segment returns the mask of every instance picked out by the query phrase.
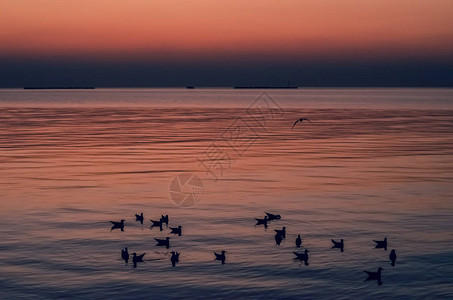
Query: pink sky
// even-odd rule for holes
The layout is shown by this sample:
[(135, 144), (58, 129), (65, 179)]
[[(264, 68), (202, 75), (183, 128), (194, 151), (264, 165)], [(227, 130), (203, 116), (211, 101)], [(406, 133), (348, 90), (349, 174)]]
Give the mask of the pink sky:
[(371, 59), (382, 57), (450, 57), (453, 52), (453, 1), (447, 0), (278, 0), (241, 1), (237, 0), (129, 0), (2, 0), (0, 4), (0, 55), (7, 56), (39, 57), (56, 55), (63, 56), (124, 59), (136, 58), (179, 59), (202, 59), (247, 56), (251, 57), (329, 58), (336, 59), (362, 57)]

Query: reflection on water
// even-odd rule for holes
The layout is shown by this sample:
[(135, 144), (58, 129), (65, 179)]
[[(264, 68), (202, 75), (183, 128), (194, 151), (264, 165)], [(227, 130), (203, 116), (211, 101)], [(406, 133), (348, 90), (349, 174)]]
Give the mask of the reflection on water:
[[(268, 123), (265, 129), (256, 125), (244, 111), (259, 93), (211, 91), (197, 92), (159, 91), (159, 105), (137, 105), (137, 95), (146, 95), (147, 91), (134, 92), (110, 91), (106, 94), (64, 92), (51, 94), (59, 99), (71, 99), (70, 105), (49, 105), (38, 92), (1, 92), (0, 125), (0, 233), (0, 295), (4, 298), (55, 298), (67, 295), (77, 298), (130, 297), (136, 293), (163, 293), (169, 298), (194, 297), (216, 297), (323, 298), (327, 296), (352, 297), (453, 297), (448, 280), (453, 259), (452, 247), (453, 105), (439, 99), (431, 109), (425, 105), (410, 107), (411, 98), (417, 104), (422, 103), (420, 92), (426, 101), (451, 97), (452, 91), (367, 91), (370, 101), (361, 92), (345, 90), (337, 94), (340, 99), (348, 99), (346, 109), (326, 98), (326, 91), (269, 92), (284, 109), (285, 114)], [(259, 137), (241, 156), (227, 148), (232, 160), (218, 181), (207, 173), (198, 160), (213, 143), (222, 141), (222, 133), (241, 116)], [(170, 181), (182, 172), (193, 172), (203, 180), (204, 194), (195, 208), (178, 208), (169, 198)], [(112, 97), (118, 102), (120, 93), (122, 105), (75, 105), (90, 97)], [(364, 283), (363, 270), (375, 270), (382, 266), (382, 286)], [(130, 255), (146, 253), (144, 263), (126, 265), (119, 254), (126, 246)], [(398, 252), (398, 263), (392, 268), (389, 264), (389, 252), (373, 247), (388, 236), (388, 247)], [(267, 211), (282, 216), (257, 227), (255, 219), (264, 220)], [(333, 240), (344, 239), (344, 252), (331, 250)], [(284, 225), (286, 237), (276, 246), (275, 235)], [(213, 252), (220, 254), (227, 250), (225, 264), (214, 261)], [(299, 117), (309, 117), (315, 124), (303, 123), (290, 130)], [(125, 220), (124, 231), (109, 229), (121, 219)], [(193, 100), (164, 107), (165, 98), (174, 104), (180, 97)], [(218, 105), (217, 100), (226, 101), (229, 96), (235, 105)], [(181, 225), (184, 230), (182, 236), (170, 232)], [(169, 227), (162, 225), (162, 216), (169, 214)], [(300, 233), (302, 246), (297, 250), (294, 242)], [(178, 252), (179, 263), (172, 269), (173, 257)], [(388, 101), (376, 106), (375, 97)], [(142, 211), (144, 224), (136, 221)], [(165, 244), (157, 248), (155, 238)], [(165, 241), (171, 236), (169, 250)]]

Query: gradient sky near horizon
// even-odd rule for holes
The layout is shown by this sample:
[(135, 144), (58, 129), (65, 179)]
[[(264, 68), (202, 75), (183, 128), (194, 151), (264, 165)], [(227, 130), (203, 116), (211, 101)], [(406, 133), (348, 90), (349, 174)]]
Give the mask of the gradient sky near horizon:
[[(450, 67), (453, 63), (453, 0), (256, 0), (243, 1), (235, 0), (129, 0), (1, 0), (0, 5), (0, 63), (9, 69), (10, 77), (0, 70), (0, 80), (15, 85), (11, 77), (17, 77), (32, 63), (30, 70), (37, 76), (41, 73), (46, 73), (51, 81), (58, 73), (78, 66), (82, 77), (84, 72), (93, 74), (93, 67), (99, 65), (98, 71), (106, 67), (132, 71), (135, 66), (146, 64), (153, 66), (159, 65), (159, 70), (169, 78), (163, 85), (170, 84), (178, 67), (192, 69), (198, 66), (204, 70), (200, 74), (195, 71), (187, 78), (202, 84), (203, 76), (211, 77), (218, 73), (209, 73), (208, 69), (226, 70), (220, 77), (235, 73), (230, 67), (257, 68), (272, 77), (279, 65), (300, 66), (284, 76), (287, 80), (300, 81), (307, 72), (320, 71), (316, 67), (316, 63), (325, 68), (327, 62), (346, 66), (352, 61), (357, 65), (375, 64), (394, 65), (421, 62), (425, 73), (427, 64), (448, 65), (447, 70), (442, 70), (443, 76), (450, 75)], [(53, 75), (43, 69), (52, 61)], [(121, 84), (121, 78), (111, 78), (112, 85)], [(79, 68), (84, 63), (89, 66), (85, 71)], [(108, 77), (100, 81), (109, 86)], [(250, 69), (250, 77), (257, 73)], [(303, 74), (301, 68), (307, 71)]]

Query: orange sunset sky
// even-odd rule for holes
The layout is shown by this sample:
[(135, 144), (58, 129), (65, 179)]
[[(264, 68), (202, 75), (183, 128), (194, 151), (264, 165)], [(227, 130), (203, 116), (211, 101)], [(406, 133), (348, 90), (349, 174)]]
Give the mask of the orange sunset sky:
[(338, 59), (354, 57), (378, 58), (383, 57), (451, 57), (453, 50), (453, 1), (449, 0), (252, 0), (245, 1), (233, 0), (59, 0), (1, 0), (0, 5), (0, 55), (4, 57), (32, 57), (61, 56), (127, 60), (137, 58), (166, 60), (183, 59), (207, 59), (219, 57), (282, 57), (295, 59), (317, 58), (315, 57)]

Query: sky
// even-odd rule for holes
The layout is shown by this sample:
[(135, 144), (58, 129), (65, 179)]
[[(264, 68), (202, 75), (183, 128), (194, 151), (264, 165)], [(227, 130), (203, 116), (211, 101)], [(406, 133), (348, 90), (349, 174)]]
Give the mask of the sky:
[(201, 86), (262, 85), (337, 86), (453, 86), (453, 1), (447, 0), (190, 0), (0, 0), (0, 87), (20, 87), (28, 85), (89, 85), (119, 87), (126, 86), (184, 86), (190, 83)]

